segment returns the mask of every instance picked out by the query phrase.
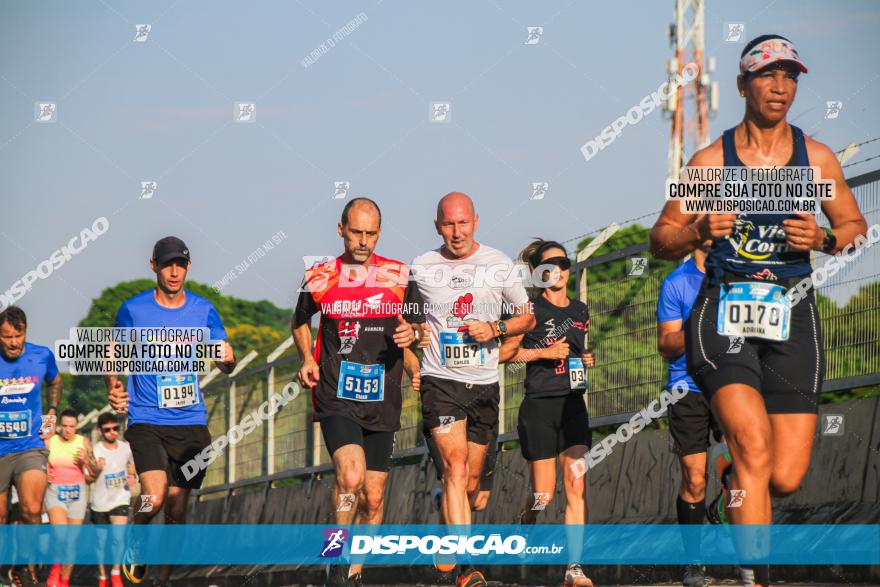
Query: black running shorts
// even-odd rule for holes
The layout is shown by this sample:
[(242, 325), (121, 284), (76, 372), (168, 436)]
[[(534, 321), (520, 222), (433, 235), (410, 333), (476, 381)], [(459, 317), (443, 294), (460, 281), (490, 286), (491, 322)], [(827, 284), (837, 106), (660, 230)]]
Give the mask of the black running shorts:
[[(791, 310), (789, 338), (785, 341), (775, 341), (752, 337), (736, 339), (716, 332), (720, 285), (710, 285), (706, 279), (685, 325), (686, 356), (688, 372), (710, 402), (715, 392), (729, 384), (745, 384), (758, 390), (763, 396), (768, 414), (803, 413), (816, 413), (825, 372), (823, 346), (819, 317), (812, 289)], [(795, 280), (771, 282), (790, 287)], [(732, 278), (728, 280), (750, 281), (746, 278)]]
[(720, 427), (715, 420), (705, 394), (698, 392), (689, 392), (678, 401), (668, 406), (668, 416), (670, 432), (673, 440), (676, 454), (680, 457), (706, 452), (710, 444), (710, 433), (719, 442), (722, 435)]
[(519, 441), (523, 457), (528, 461), (532, 461), (555, 458), (569, 448), (579, 446), (591, 447), (591, 435), (588, 415), (583, 394), (572, 393), (563, 396), (547, 397), (536, 397), (526, 396), (519, 409), (518, 424)]
[(344, 416), (326, 416), (320, 422), (321, 431), (328, 451), (331, 456), (340, 448), (346, 445), (355, 444), (362, 447), (365, 454), (367, 470), (383, 472), (390, 471), (391, 456), (394, 448), (395, 432), (391, 431), (380, 432), (367, 430), (353, 420)]
[(488, 445), (498, 424), (500, 395), (498, 383), (486, 384), (471, 384), (425, 375), (421, 380), (421, 397), (424, 424), (432, 430), (441, 426), (450, 425), (463, 419), (467, 419), (467, 440), (477, 444)]
[(188, 480), (183, 471), (184, 465), (191, 461), (213, 441), (207, 426), (201, 425), (188, 425), (178, 426), (147, 424), (133, 424), (125, 431), (125, 438), (129, 443), (138, 475), (148, 471), (163, 470), (167, 472), (169, 485), (189, 489), (200, 489), (207, 468), (194, 466), (195, 462), (190, 465), (197, 472)]

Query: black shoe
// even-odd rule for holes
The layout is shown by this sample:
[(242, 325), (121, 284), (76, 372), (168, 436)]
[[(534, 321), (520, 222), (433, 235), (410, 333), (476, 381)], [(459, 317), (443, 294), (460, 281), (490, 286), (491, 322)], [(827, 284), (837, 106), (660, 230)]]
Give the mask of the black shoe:
[(11, 576), (14, 587), (38, 587), (38, 583), (34, 578), (27, 566), (20, 568), (15, 568), (11, 570)]
[(683, 587), (705, 587), (708, 583), (708, 582), (703, 565), (694, 564), (690, 564), (683, 567), (682, 572), (682, 581)]
[(440, 571), (435, 566), (433, 575), (430, 579), (430, 585), (447, 586), (451, 586), (456, 584), (456, 578), (455, 569), (448, 571)]
[(327, 572), (327, 578), (324, 587), (349, 587), (348, 578), (349, 565), (342, 564), (338, 565), (328, 565)]
[(347, 579), (346, 583), (345, 583), (347, 587), (363, 587), (362, 577), (362, 573), (357, 573), (353, 575), (350, 575)]

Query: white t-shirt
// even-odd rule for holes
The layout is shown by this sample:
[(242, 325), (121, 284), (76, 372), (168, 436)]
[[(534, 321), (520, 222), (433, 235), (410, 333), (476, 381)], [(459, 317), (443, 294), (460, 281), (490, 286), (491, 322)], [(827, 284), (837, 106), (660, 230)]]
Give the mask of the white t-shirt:
[(128, 465), (133, 463), (133, 458), (129, 444), (125, 441), (119, 440), (115, 449), (107, 449), (101, 440), (95, 444), (94, 453), (96, 459), (105, 458), (104, 468), (94, 483), (90, 495), (90, 507), (97, 512), (106, 512), (123, 505), (129, 505), (131, 500), (130, 490), (127, 485)]
[(421, 374), (472, 384), (490, 384), (498, 381), (498, 367), (499, 345), (495, 340), (480, 345), (463, 336), (459, 329), (471, 321), (495, 322), (504, 313), (510, 313), (529, 302), (523, 283), (523, 273), (508, 256), (497, 249), (481, 244), (476, 252), (464, 259), (446, 259), (437, 248), (419, 256), (411, 264), (412, 273), (426, 305), (425, 313), (432, 330), (430, 344), (424, 351)]

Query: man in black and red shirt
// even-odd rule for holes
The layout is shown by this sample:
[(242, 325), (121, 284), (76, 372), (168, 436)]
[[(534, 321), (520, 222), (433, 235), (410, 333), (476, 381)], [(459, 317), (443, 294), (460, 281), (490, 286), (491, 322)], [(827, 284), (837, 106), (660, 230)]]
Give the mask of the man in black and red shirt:
[[(292, 320), (293, 337), (302, 361), (297, 380), (312, 391), (314, 417), (320, 424), (325, 444), (333, 459), (336, 471), (336, 489), (333, 496), (336, 524), (380, 524), (383, 516), (384, 490), (394, 443), (394, 434), (400, 427), (403, 348), (415, 348), (423, 334), (423, 303), (417, 287), (409, 284), (409, 268), (402, 263), (376, 255), (374, 251), (381, 229), (381, 213), (374, 201), (356, 197), (345, 206), (338, 229), (346, 251), (334, 260), (319, 264), (306, 271), (304, 283)], [(329, 566), (327, 585), (360, 585), (360, 564)], [(320, 312), (317, 343), (312, 355), (311, 317)]]

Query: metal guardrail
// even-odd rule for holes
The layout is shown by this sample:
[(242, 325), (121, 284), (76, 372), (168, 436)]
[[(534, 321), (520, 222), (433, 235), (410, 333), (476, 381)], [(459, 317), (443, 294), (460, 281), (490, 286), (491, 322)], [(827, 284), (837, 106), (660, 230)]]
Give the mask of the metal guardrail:
[[(590, 346), (596, 348), (597, 364), (592, 370), (587, 400), (593, 428), (622, 423), (656, 397), (665, 382), (665, 364), (655, 350), (656, 325), (655, 310), (660, 284), (670, 268), (657, 261), (644, 277), (628, 278), (623, 271), (628, 259), (648, 251), (648, 242), (639, 242), (609, 253), (586, 259), (571, 266), (578, 284), (585, 273), (591, 313)], [(305, 392), (263, 425), (261, 434), (256, 431), (222, 454), (209, 468), (203, 489), (192, 492), (197, 497), (234, 491), (245, 487), (263, 485), (267, 489), (280, 480), (309, 478), (333, 471), (332, 463), (323, 444), (318, 424), (311, 421), (311, 401)], [(861, 260), (836, 275), (818, 291), (827, 298), (847, 302), (842, 305), (819, 304), (828, 370), (822, 393), (880, 384), (880, 295), (864, 295), (864, 287), (878, 283), (880, 263), (880, 246), (864, 251)], [(242, 415), (250, 412), (292, 380), (299, 364), (295, 357), (289, 355), (204, 386), (209, 428), (213, 437), (225, 434)], [(408, 384), (402, 387), (403, 407), (393, 462), (427, 455), (422, 440), (419, 400)], [(516, 438), (516, 416), (522, 400), (524, 369), (510, 366), (500, 371), (502, 397), (499, 445)], [(880, 169), (848, 180), (870, 225), (880, 223)], [(619, 278), (597, 280), (603, 271), (606, 276), (620, 270)]]

